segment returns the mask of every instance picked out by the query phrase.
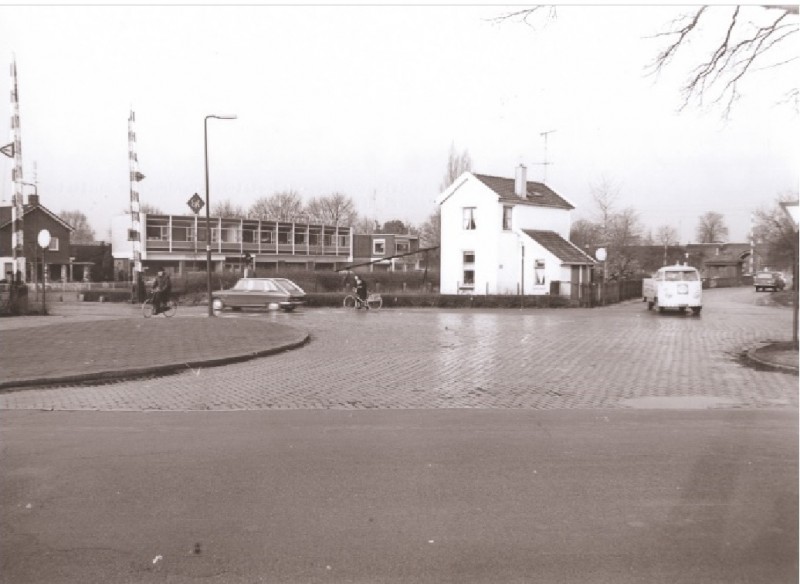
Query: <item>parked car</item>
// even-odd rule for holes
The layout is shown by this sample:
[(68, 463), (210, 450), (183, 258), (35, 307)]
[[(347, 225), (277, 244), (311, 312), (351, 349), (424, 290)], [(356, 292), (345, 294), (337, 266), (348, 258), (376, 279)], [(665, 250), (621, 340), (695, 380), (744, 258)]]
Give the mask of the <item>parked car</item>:
[(269, 310), (281, 309), (288, 312), (305, 303), (305, 292), (296, 284), (290, 280), (283, 278), (241, 278), (231, 289), (212, 292), (212, 306), (214, 310), (250, 308), (265, 308)]
[(782, 290), (785, 286), (785, 282), (779, 272), (760, 272), (755, 275), (754, 280), (754, 284), (756, 292), (769, 288), (775, 291)]

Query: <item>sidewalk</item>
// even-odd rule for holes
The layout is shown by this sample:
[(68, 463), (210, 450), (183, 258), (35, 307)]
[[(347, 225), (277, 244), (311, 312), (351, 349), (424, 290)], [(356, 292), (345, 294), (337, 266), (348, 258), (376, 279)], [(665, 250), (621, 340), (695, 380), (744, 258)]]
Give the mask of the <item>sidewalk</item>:
[(798, 362), (798, 350), (794, 348), (791, 342), (771, 342), (754, 348), (749, 350), (747, 354), (748, 359), (760, 365), (764, 366), (793, 372), (797, 373), (800, 368)]
[(24, 387), (137, 377), (153, 374), (164, 374), (204, 366), (219, 365), (267, 355), (303, 346), (309, 339), (309, 333), (282, 324), (256, 319), (209, 318), (201, 314), (170, 318), (159, 317), (144, 319), (139, 312), (124, 306), (110, 307), (106, 305), (104, 314), (72, 318), (61, 315), (42, 317), (6, 317), (0, 320), (3, 349), (0, 353), (0, 388)]

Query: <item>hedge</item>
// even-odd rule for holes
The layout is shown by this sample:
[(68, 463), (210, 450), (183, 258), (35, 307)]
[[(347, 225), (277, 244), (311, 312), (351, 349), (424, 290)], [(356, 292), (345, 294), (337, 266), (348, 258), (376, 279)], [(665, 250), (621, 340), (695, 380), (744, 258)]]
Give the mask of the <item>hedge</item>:
[[(384, 308), (479, 308), (552, 308), (567, 307), (577, 305), (565, 297), (547, 295), (543, 296), (481, 295), (446, 295), (421, 293), (417, 294), (387, 293), (381, 293)], [(312, 293), (306, 295), (306, 307), (319, 307), (342, 306), (345, 294), (326, 293)]]

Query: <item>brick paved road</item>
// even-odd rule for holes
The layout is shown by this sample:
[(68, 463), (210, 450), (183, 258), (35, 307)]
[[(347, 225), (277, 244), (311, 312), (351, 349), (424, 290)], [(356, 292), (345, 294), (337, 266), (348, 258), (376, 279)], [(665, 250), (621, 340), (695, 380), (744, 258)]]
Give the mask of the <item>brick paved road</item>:
[[(798, 377), (786, 373), (754, 370), (737, 363), (742, 350), (762, 341), (788, 339), (791, 333), (791, 310), (762, 304), (767, 297), (748, 288), (707, 290), (702, 317), (652, 313), (639, 301), (590, 310), (459, 310), (399, 309), (357, 314), (338, 309), (310, 309), (291, 314), (226, 313), (225, 318), (263, 319), (292, 324), (312, 332), (312, 342), (300, 350), (240, 364), (199, 370), (166, 377), (93, 386), (27, 390), (0, 395), (0, 409), (180, 410), (432, 408), (515, 408), (538, 409), (644, 407), (798, 407)], [(202, 317), (203, 309), (181, 311), (181, 318)]]

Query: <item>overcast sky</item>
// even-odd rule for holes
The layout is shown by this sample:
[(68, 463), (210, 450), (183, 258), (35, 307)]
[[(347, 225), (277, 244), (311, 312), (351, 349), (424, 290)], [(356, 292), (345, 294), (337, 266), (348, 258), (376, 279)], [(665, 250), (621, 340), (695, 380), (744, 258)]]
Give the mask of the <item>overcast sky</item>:
[[(798, 112), (780, 104), (792, 71), (771, 69), (753, 74), (729, 120), (722, 119), (721, 108), (676, 110), (680, 104), (679, 85), (700, 54), (687, 54), (657, 80), (643, 72), (664, 42), (649, 38), (682, 10), (669, 6), (559, 7), (555, 22), (535, 21), (535, 26), (490, 20), (520, 7), (373, 6), (259, 7), (120, 6), (46, 7), (0, 6), (0, 61), (17, 61), (25, 180), (37, 179), (42, 203), (55, 212), (78, 208), (86, 213), (99, 238), (107, 237), (111, 217), (129, 207), (127, 113), (135, 109), (140, 169), (147, 177), (139, 186), (142, 200), (170, 213), (190, 213), (185, 201), (195, 192), (204, 193), (203, 118), (210, 114), (237, 114), (237, 121), (209, 120), (209, 151), (212, 201), (226, 199), (247, 207), (258, 197), (293, 188), (306, 199), (339, 191), (353, 198), (361, 215), (421, 224), (433, 211), (451, 145), (470, 152), (474, 172), (512, 177), (516, 164), (527, 164), (531, 180), (544, 179), (544, 133), (549, 130), (547, 184), (576, 205), (573, 219), (593, 217), (592, 185), (607, 179), (619, 185), (618, 207), (635, 206), (646, 229), (674, 225), (683, 243), (693, 240), (698, 217), (707, 211), (722, 212), (734, 241), (746, 241), (752, 210), (798, 188)], [(10, 202), (12, 160), (0, 156), (0, 199)], [(10, 102), (0, 102), (0, 134), (10, 138)], [(10, 95), (10, 77), (0, 74), (0, 96)]]

